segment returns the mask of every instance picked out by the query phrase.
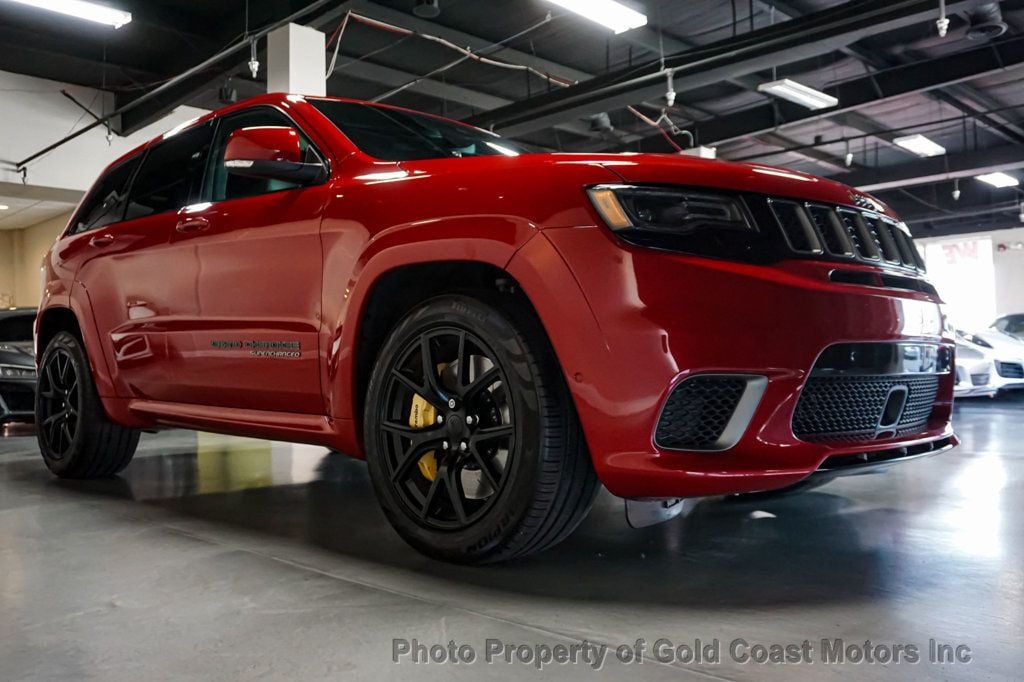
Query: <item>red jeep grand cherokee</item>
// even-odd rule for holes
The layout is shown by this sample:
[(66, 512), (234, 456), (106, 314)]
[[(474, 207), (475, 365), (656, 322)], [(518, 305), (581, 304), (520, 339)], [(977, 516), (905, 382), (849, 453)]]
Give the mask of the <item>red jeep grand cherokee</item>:
[(110, 476), (129, 464), (142, 429), (172, 426), (319, 444), (366, 459), (380, 503), (405, 540), (434, 557), (463, 562), (495, 561), (536, 552), (564, 539), (584, 519), (600, 482), (640, 510), (671, 507), (669, 499), (761, 491), (791, 486), (805, 479), (940, 451), (956, 443), (951, 427), (953, 339), (905, 226), (876, 200), (834, 182), (776, 168), (664, 155), (530, 153), (485, 131), (407, 110), (340, 99), (266, 95), (221, 110), (170, 132), (113, 163), (92, 188), (45, 261), (44, 301), (37, 322), (39, 444), (47, 466), (60, 477)]

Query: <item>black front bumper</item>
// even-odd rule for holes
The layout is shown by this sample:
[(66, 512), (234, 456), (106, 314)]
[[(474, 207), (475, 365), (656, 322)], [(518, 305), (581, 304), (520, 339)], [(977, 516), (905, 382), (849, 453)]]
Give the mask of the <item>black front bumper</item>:
[(29, 422), (34, 421), (35, 411), (35, 399), (36, 379), (27, 380), (6, 380), (0, 381), (0, 424), (11, 422)]

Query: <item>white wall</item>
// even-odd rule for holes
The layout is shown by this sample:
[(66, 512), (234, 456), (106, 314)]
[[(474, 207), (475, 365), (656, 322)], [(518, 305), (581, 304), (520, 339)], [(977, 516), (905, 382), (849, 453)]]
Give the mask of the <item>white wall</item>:
[[(0, 182), (21, 182), (21, 176), (12, 169), (14, 164), (91, 122), (92, 118), (59, 91), (65, 89), (96, 113), (109, 112), (113, 106), (113, 95), (92, 89), (0, 71)], [(177, 108), (166, 117), (127, 137), (113, 136), (108, 144), (105, 128), (101, 126), (93, 129), (29, 165), (27, 181), (32, 185), (65, 189), (86, 190), (106, 165), (133, 148), (181, 123), (203, 114), (205, 110), (184, 106)]]
[(1024, 227), (990, 232), (983, 232), (957, 236), (928, 238), (916, 240), (920, 250), (924, 253), (928, 244), (946, 243), (989, 238), (992, 244), (992, 262), (995, 302), (995, 315), (1000, 315), (1024, 312)]

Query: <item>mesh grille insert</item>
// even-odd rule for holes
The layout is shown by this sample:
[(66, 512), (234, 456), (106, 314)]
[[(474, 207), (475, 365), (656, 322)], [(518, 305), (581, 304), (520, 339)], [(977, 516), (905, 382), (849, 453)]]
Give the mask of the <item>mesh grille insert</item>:
[(882, 257), (887, 261), (897, 263), (901, 263), (901, 256), (890, 229), (890, 225), (878, 218), (867, 214), (862, 214), (862, 218), (877, 247)]
[(940, 378), (936, 375), (874, 376), (811, 376), (804, 388), (793, 418), (793, 430), (795, 435), (805, 440), (823, 440), (863, 436), (872, 437), (882, 416), (889, 393), (895, 386), (906, 386), (908, 390), (906, 405), (897, 426), (900, 435), (914, 433), (924, 428), (933, 408)]
[(741, 378), (718, 376), (695, 376), (680, 383), (672, 392), (666, 402), (656, 429), (655, 442), (659, 447), (677, 450), (702, 450), (713, 449), (722, 435), (746, 388), (747, 382)]
[(813, 205), (808, 207), (808, 211), (814, 224), (822, 238), (829, 253), (839, 256), (854, 256), (848, 234), (836, 215), (834, 210), (824, 206)]

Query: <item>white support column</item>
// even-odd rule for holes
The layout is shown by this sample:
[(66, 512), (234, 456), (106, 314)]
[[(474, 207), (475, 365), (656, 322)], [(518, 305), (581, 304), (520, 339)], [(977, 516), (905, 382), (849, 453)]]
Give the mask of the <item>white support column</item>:
[(268, 92), (282, 92), (305, 95), (326, 95), (326, 79), (325, 34), (315, 29), (292, 23), (270, 32), (267, 37), (267, 84)]

